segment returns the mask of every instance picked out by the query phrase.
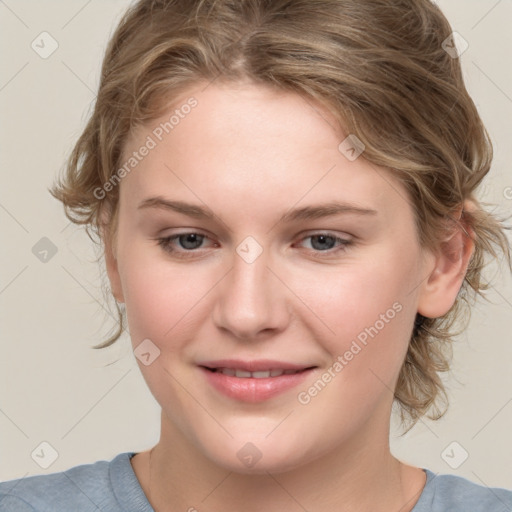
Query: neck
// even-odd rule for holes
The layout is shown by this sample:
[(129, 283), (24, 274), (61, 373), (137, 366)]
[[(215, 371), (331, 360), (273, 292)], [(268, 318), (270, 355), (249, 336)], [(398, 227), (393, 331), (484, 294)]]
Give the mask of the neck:
[(242, 509), (247, 512), (265, 511), (272, 512), (287, 509), (297, 509), (351, 512), (397, 510), (401, 512), (409, 512), (417, 501), (425, 483), (424, 471), (403, 464), (392, 456), (389, 449), (388, 432), (384, 438), (368, 437), (362, 431), (357, 440), (350, 439), (349, 446), (343, 445), (296, 469), (281, 473), (240, 474), (218, 466), (200, 452), (167, 421), (162, 420), (161, 441), (146, 455), (147, 465), (137, 476), (155, 512), (171, 512), (177, 510), (195, 511), (207, 508), (211, 512)]

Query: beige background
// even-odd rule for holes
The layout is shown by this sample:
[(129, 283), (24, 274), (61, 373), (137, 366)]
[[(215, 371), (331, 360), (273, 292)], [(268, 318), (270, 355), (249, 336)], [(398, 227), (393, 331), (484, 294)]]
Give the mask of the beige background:
[[(94, 100), (105, 44), (128, 1), (0, 0), (0, 27), (3, 63), (0, 76), (1, 144), (0, 220), (3, 246), (0, 277), (1, 337), (0, 378), (0, 480), (51, 472), (113, 456), (122, 451), (140, 451), (153, 445), (159, 437), (159, 408), (144, 384), (126, 336), (112, 348), (94, 352), (90, 348), (111, 325), (111, 319), (99, 303), (103, 302), (95, 250), (83, 231), (68, 223), (60, 204), (46, 192), (79, 134)], [(495, 268), (493, 286), (489, 295), (492, 304), (481, 303), (475, 310), (468, 332), (457, 341), (452, 375), (447, 380), (450, 387), (451, 407), (445, 418), (437, 422), (423, 421), (403, 438), (392, 437), (393, 452), (410, 463), (444, 473), (455, 473), (482, 484), (512, 488), (512, 346), (510, 328), (512, 308), (511, 277)], [(510, 65), (512, 4), (509, 0), (439, 0), (439, 4), (455, 29), (470, 45), (461, 58), (467, 84), (495, 145), (494, 168), (482, 191), (484, 199), (497, 205), (498, 211), (509, 211), (512, 204), (512, 69)], [(59, 43), (56, 51), (44, 60), (30, 46), (42, 31), (47, 31)], [(45, 236), (56, 246), (57, 254), (42, 263), (31, 250)], [(35, 462), (43, 441), (50, 444), (56, 452), (57, 459), (45, 469)], [(470, 455), (457, 469), (451, 468), (463, 459), (464, 450)], [(47, 465), (52, 450), (43, 445)]]

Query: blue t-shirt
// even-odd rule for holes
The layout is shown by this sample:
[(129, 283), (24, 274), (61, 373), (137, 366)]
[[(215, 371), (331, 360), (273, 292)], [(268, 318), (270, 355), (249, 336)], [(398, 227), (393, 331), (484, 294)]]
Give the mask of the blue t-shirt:
[[(111, 461), (102, 461), (76, 466), (65, 471), (0, 482), (0, 512), (154, 512), (141, 487), (129, 461), (135, 452), (126, 452), (118, 455)], [(499, 488), (490, 488), (476, 484), (464, 478), (451, 475), (438, 475), (427, 469), (423, 469), (427, 476), (426, 486), (412, 512), (512, 512), (512, 491)]]

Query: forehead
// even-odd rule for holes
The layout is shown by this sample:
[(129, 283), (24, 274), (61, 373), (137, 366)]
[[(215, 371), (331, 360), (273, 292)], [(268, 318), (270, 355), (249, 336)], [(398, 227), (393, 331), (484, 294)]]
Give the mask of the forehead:
[(341, 144), (350, 134), (343, 131), (327, 108), (294, 93), (278, 91), (254, 84), (219, 84), (199, 85), (186, 90), (160, 118), (137, 128), (125, 145), (123, 157), (124, 162), (144, 145), (152, 147), (122, 182), (122, 196), (130, 205), (152, 195), (168, 195), (206, 203), (213, 209), (216, 204), (225, 208), (230, 204), (248, 211), (249, 205), (258, 202), (268, 207), (283, 210), (299, 202), (303, 204), (334, 199), (349, 201), (391, 212), (398, 207), (407, 208), (406, 193), (402, 185), (390, 172), (367, 161), (363, 155), (351, 161)]

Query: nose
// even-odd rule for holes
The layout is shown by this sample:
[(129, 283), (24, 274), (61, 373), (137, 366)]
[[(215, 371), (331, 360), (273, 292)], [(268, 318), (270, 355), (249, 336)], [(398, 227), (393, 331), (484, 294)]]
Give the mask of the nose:
[(234, 255), (232, 268), (216, 288), (217, 292), (213, 316), (214, 321), (218, 328), (229, 332), (238, 339), (249, 341), (273, 336), (285, 329), (290, 317), (290, 292), (283, 280), (274, 269), (270, 268), (271, 262), (267, 255), (267, 251), (263, 251), (254, 261), (248, 262), (236, 252)]

